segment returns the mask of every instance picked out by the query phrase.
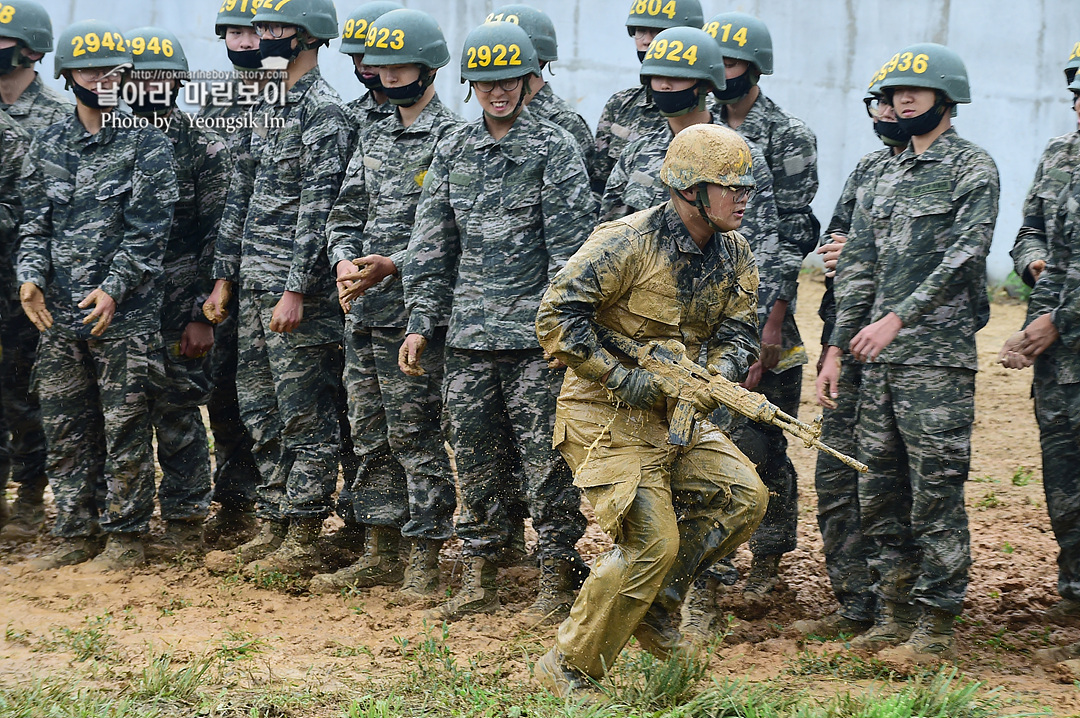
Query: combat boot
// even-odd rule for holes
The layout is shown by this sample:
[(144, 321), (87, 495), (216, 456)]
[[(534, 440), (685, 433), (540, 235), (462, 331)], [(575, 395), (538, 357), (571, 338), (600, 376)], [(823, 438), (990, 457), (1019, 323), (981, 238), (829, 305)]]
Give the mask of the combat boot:
[(205, 549), (203, 538), (203, 521), (199, 519), (175, 519), (166, 521), (164, 533), (160, 538), (150, 540), (146, 547), (146, 552), (150, 557), (160, 559), (171, 559), (183, 554), (190, 556), (201, 555)]
[(673, 654), (677, 652), (689, 653), (694, 648), (681, 634), (675, 618), (654, 602), (633, 633), (642, 649), (662, 660), (666, 660)]
[(258, 526), (254, 511), (246, 510), (233, 506), (223, 505), (213, 517), (206, 521), (203, 527), (203, 541), (206, 546), (211, 546), (220, 550), (230, 550), (251, 540), (257, 534)]
[(536, 559), (528, 553), (525, 538), (525, 529), (523, 521), (516, 521), (512, 527), (508, 543), (500, 550), (493, 560), (496, 565), (503, 568), (536, 566)]
[(681, 632), (689, 640), (695, 643), (707, 643), (714, 635), (712, 627), (716, 617), (716, 595), (720, 581), (711, 576), (705, 575), (694, 581), (682, 606), (682, 615)]
[(953, 629), (955, 618), (953, 614), (934, 608), (925, 608), (918, 620), (909, 638), (900, 645), (881, 654), (881, 658), (906, 663), (920, 664), (953, 657)]
[(808, 619), (796, 621), (789, 627), (789, 631), (800, 636), (812, 636), (829, 640), (836, 639), (842, 635), (851, 636), (856, 636), (865, 632), (873, 626), (873, 622), (869, 620), (853, 620), (844, 616), (838, 610), (819, 619)]
[(261, 573), (275, 572), (287, 575), (299, 575), (304, 578), (326, 571), (317, 549), (316, 542), (321, 532), (323, 520), (319, 518), (304, 518), (291, 521), (285, 538), (277, 549), (261, 558), (255, 559), (246, 565), (243, 572), (246, 578), (254, 578)]
[(33, 571), (41, 571), (86, 562), (98, 555), (102, 550), (104, 543), (104, 537), (100, 535), (89, 537), (77, 537), (61, 539), (61, 544), (51, 552), (28, 562), (28, 568)]
[(439, 565), (439, 554), (444, 542), (440, 540), (416, 539), (413, 543), (405, 569), (403, 583), (399, 593), (410, 599), (425, 599), (437, 594), (440, 580)]
[(907, 604), (880, 601), (878, 611), (873, 627), (850, 641), (853, 648), (875, 651), (885, 647), (899, 645), (910, 638), (920, 613), (919, 607)]
[(400, 557), (401, 533), (395, 526), (367, 526), (366, 531), (365, 548), (364, 555), (354, 564), (333, 573), (325, 573), (314, 576), (309, 587), (312, 593), (333, 593), (348, 588), (369, 588), (379, 585), (388, 585), (400, 583), (404, 577), (405, 567)]
[(577, 700), (584, 697), (586, 702), (590, 702), (594, 698), (600, 697), (600, 692), (595, 684), (586, 676), (568, 665), (563, 654), (553, 647), (534, 665), (534, 675), (538, 682), (556, 696), (560, 698)]
[(497, 610), (500, 606), (497, 590), (497, 568), (495, 564), (480, 556), (469, 556), (464, 558), (464, 574), (460, 591), (446, 602), (426, 614), (427, 619), (441, 621), (453, 621), (470, 614), (491, 613)]
[(44, 489), (47, 484), (39, 482), (34, 485), (20, 484), (16, 499), (11, 507), (11, 514), (9, 520), (0, 531), (0, 541), (7, 541), (19, 543), (35, 540), (44, 526), (45, 512), (43, 497)]
[(749, 602), (759, 602), (765, 599), (776, 587), (779, 583), (779, 565), (783, 554), (773, 554), (759, 555), (755, 554), (743, 589), (743, 600)]
[(317, 548), (324, 563), (333, 571), (353, 565), (364, 555), (366, 533), (364, 525), (351, 521), (333, 534), (320, 537), (317, 542)]
[(145, 549), (139, 533), (109, 533), (107, 539), (104, 550), (89, 562), (87, 566), (89, 570), (102, 572), (125, 571), (142, 566), (145, 562)]
[(575, 599), (572, 576), (574, 568), (570, 561), (562, 557), (540, 557), (540, 575), (538, 595), (532, 605), (523, 611), (522, 618), (531, 623), (557, 623), (566, 618)]
[(212, 551), (205, 556), (205, 565), (208, 570), (215, 573), (226, 573), (235, 571), (251, 562), (265, 557), (280, 547), (288, 530), (288, 522), (264, 521), (257, 535), (249, 541), (229, 551)]

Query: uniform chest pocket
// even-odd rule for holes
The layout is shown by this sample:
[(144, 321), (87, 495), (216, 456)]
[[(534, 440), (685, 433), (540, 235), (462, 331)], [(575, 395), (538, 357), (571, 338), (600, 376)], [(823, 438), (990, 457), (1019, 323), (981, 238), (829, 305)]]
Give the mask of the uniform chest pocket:
[(681, 323), (682, 315), (682, 308), (678, 300), (674, 289), (655, 285), (648, 288), (639, 288), (632, 290), (628, 302), (628, 309), (633, 313), (653, 321), (672, 326), (677, 326)]
[(942, 192), (911, 199), (904, 207), (904, 213), (913, 218), (932, 217), (949, 214), (953, 207), (950, 196)]
[(123, 196), (130, 193), (132, 188), (132, 183), (130, 177), (124, 181), (120, 182), (110, 182), (102, 185), (95, 191), (95, 198), (100, 202), (107, 202)]
[(56, 204), (66, 205), (70, 204), (74, 191), (74, 185), (69, 182), (57, 180), (51, 180), (46, 183), (45, 192), (50, 201)]
[(451, 207), (458, 211), (468, 211), (475, 205), (478, 194), (477, 184), (470, 176), (455, 176), (453, 173), (450, 178), (449, 187), (449, 200)]

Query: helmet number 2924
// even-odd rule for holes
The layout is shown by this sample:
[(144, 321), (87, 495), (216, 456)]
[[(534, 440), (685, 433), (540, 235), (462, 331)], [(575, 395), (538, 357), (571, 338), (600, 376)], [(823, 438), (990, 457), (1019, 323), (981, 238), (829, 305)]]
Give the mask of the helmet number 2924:
[(686, 48), (680, 40), (671, 40), (670, 43), (664, 38), (652, 41), (645, 59), (666, 60), (674, 62), (683, 61), (692, 66), (696, 63), (698, 46), (693, 44)]

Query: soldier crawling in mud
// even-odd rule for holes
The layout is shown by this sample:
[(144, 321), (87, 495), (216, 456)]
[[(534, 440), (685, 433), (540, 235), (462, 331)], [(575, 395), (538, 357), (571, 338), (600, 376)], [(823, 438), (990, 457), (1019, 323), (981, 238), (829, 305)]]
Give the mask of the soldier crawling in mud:
[[(550, 651), (536, 665), (540, 681), (561, 697), (586, 688), (609, 670), (632, 635), (648, 651), (665, 658), (681, 646), (679, 608), (694, 578), (747, 539), (763, 517), (769, 496), (751, 463), (719, 428), (702, 421), (687, 448), (669, 444), (669, 407), (661, 380), (628, 357), (617, 357), (598, 339), (598, 326), (640, 341), (675, 338), (686, 345), (689, 356), (697, 357), (704, 344), (710, 371), (739, 382), (758, 355), (757, 310), (758, 274), (748, 242), (737, 232), (753, 181), (750, 148), (735, 132), (721, 126), (701, 124), (686, 128), (673, 139), (659, 177), (670, 190), (669, 202), (599, 227), (548, 287), (535, 324), (542, 347), (568, 365), (557, 410), (554, 440), (594, 509), (598, 523), (617, 545), (596, 561)], [(705, 391), (693, 404), (705, 416), (719, 406)]]

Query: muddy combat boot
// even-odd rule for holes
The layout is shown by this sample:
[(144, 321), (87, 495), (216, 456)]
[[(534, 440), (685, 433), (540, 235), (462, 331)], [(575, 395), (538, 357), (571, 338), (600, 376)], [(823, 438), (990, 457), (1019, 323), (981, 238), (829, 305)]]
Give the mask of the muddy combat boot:
[(216, 550), (208, 553), (205, 558), (205, 566), (211, 573), (227, 573), (235, 571), (251, 562), (265, 557), (280, 547), (287, 532), (288, 522), (263, 521), (258, 534), (251, 540), (229, 551)]
[(682, 606), (682, 614), (681, 633), (689, 640), (695, 643), (707, 643), (715, 635), (712, 628), (717, 615), (716, 606), (716, 597), (719, 581), (711, 576), (705, 575), (694, 581)]
[(539, 683), (557, 697), (576, 700), (584, 698), (587, 703), (591, 699), (602, 697), (596, 685), (584, 675), (568, 665), (563, 654), (553, 647), (534, 665), (534, 676)]
[(692, 645), (681, 635), (677, 621), (677, 617), (671, 615), (664, 609), (654, 603), (633, 633), (638, 642), (643, 650), (647, 651), (660, 660), (667, 660), (676, 651), (689, 652), (693, 650)]
[(925, 608), (909, 638), (903, 643), (880, 654), (880, 658), (910, 664), (924, 664), (953, 657), (953, 629), (955, 618), (953, 614), (933, 608)]
[(836, 639), (842, 635), (851, 637), (864, 633), (873, 626), (873, 622), (869, 620), (862, 621), (850, 619), (844, 616), (838, 610), (819, 619), (808, 619), (796, 621), (789, 627), (789, 631), (803, 637), (812, 636), (828, 640)]
[(223, 505), (213, 517), (206, 521), (203, 527), (203, 541), (206, 546), (210, 546), (220, 550), (230, 550), (247, 542), (254, 538), (258, 530), (258, 523), (253, 511)]
[(369, 588), (379, 585), (390, 585), (400, 583), (404, 576), (405, 567), (400, 556), (401, 533), (395, 526), (366, 526), (365, 553), (355, 564), (332, 573), (322, 573), (313, 578), (309, 588), (312, 593), (335, 593), (347, 588)]
[(245, 566), (243, 572), (246, 578), (254, 578), (261, 573), (275, 572), (287, 575), (299, 575), (306, 578), (324, 572), (326, 568), (320, 557), (316, 546), (316, 542), (321, 532), (323, 520), (319, 518), (292, 519), (285, 539), (277, 549), (261, 558), (254, 559)]
[(850, 641), (853, 648), (875, 651), (885, 647), (899, 645), (910, 638), (915, 627), (915, 623), (921, 612), (918, 606), (881, 601), (873, 627)]
[(1053, 623), (1067, 625), (1075, 624), (1080, 621), (1080, 601), (1076, 601), (1066, 598), (1062, 598), (1043, 613), (1044, 618)]
[(364, 525), (350, 522), (333, 534), (319, 537), (316, 545), (322, 559), (331, 572), (353, 565), (364, 556), (366, 532)]
[(199, 519), (189, 519), (185, 520), (167, 520), (163, 535), (159, 538), (150, 540), (146, 546), (147, 556), (158, 559), (171, 559), (183, 554), (190, 556), (202, 555), (205, 550), (203, 539), (203, 521)]
[(145, 564), (145, 551), (140, 533), (112, 533), (107, 535), (105, 549), (87, 564), (87, 569), (96, 572), (115, 572), (132, 570)]
[(0, 531), (0, 541), (8, 541), (16, 543), (28, 542), (36, 539), (44, 526), (45, 512), (43, 498), (45, 483), (36, 486), (20, 485), (18, 491), (17, 497), (11, 507), (10, 518)]
[(536, 558), (528, 553), (525, 538), (525, 528), (523, 522), (517, 522), (512, 528), (508, 542), (498, 553), (493, 560), (496, 565), (503, 568), (520, 567), (533, 567), (537, 565)]
[(779, 565), (783, 554), (770, 554), (766, 555), (753, 555), (752, 562), (743, 591), (743, 601), (754, 603), (764, 601), (775, 589), (779, 582)]
[(523, 611), (521, 615), (523, 619), (531, 623), (557, 623), (566, 618), (575, 599), (572, 576), (575, 568), (570, 561), (561, 557), (541, 557), (540, 562), (540, 577), (538, 594), (533, 604)]
[(492, 613), (500, 607), (497, 590), (497, 568), (495, 564), (480, 556), (469, 556), (464, 558), (465, 565), (461, 590), (445, 603), (426, 613), (428, 620), (445, 621), (453, 621), (470, 614), (485, 613)]
[(439, 554), (444, 542), (440, 540), (416, 539), (413, 543), (404, 572), (403, 582), (399, 593), (407, 598), (421, 600), (435, 595), (438, 591), (440, 581), (439, 564)]
[(40, 571), (78, 564), (88, 561), (98, 555), (102, 550), (104, 543), (104, 537), (100, 535), (89, 537), (77, 537), (61, 539), (61, 544), (51, 552), (28, 562), (28, 568), (33, 571)]

